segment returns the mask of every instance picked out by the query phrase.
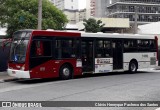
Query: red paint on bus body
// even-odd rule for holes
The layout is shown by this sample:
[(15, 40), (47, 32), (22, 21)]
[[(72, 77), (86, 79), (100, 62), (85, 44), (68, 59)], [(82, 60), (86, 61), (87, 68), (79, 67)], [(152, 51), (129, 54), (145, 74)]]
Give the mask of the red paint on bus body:
[(72, 32), (68, 32), (56, 31), (45, 31), (41, 30), (39, 31), (37, 30), (32, 32), (32, 36), (45, 36), (50, 37), (48, 36), (53, 37), (55, 36), (56, 37), (80, 37), (81, 35), (81, 33)]
[(76, 59), (70, 59), (68, 60), (51, 60), (46, 62), (42, 64), (37, 66), (30, 70), (30, 75), (31, 79), (34, 78), (50, 78), (59, 77), (59, 71), (61, 66), (66, 63), (71, 65), (74, 71), (73, 72), (74, 77), (76, 75), (82, 75), (82, 68), (80, 68), (76, 67)]

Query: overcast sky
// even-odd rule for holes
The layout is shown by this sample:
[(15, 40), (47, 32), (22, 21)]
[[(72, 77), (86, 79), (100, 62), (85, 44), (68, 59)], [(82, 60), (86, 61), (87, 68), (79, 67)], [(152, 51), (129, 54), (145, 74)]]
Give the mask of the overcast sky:
[(86, 8), (86, 0), (79, 0), (79, 9), (83, 9)]

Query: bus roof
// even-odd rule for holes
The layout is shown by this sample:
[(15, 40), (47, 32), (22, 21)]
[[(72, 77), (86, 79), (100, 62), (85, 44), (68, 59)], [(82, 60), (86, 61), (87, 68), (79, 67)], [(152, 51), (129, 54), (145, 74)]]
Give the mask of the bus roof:
[(92, 37), (107, 38), (122, 38), (131, 39), (129, 38), (134, 39), (155, 39), (155, 36), (153, 35), (146, 35), (132, 34), (126, 34), (112, 33), (113, 34), (109, 33), (81, 33), (81, 37)]
[(18, 30), (21, 31), (28, 31), (32, 32), (32, 35), (37, 36), (59, 36), (66, 37), (64, 36), (70, 37), (68, 36), (73, 37), (90, 37), (105, 38), (119, 38), (134, 39), (155, 39), (155, 36), (153, 35), (148, 35), (132, 34), (127, 34), (111, 33), (99, 33), (101, 32), (95, 33), (89, 33), (77, 31), (70, 32), (59, 30), (37, 30), (29, 29), (25, 29), (23, 30)]
[(32, 33), (32, 35), (41, 36), (60, 36), (65, 37), (65, 36), (69, 37), (67, 36), (74, 37), (80, 37), (81, 34), (78, 32), (70, 32), (60, 31), (52, 30), (54, 31), (50, 30), (49, 31), (47, 30), (33, 30)]

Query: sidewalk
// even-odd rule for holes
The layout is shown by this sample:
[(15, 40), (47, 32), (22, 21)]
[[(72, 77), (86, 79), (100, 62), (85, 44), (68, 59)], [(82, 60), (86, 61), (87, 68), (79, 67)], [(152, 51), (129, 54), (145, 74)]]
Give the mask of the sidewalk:
[(156, 66), (158, 67), (155, 67), (155, 70), (160, 70), (160, 66)]
[(0, 72), (0, 83), (10, 81), (17, 79), (13, 77), (8, 75), (7, 72)]

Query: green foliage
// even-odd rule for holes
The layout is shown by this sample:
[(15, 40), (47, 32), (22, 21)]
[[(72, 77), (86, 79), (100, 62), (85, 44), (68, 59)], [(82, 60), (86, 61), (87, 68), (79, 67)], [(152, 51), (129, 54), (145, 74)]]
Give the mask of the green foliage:
[(83, 23), (85, 27), (85, 31), (88, 32), (94, 32), (92, 33), (100, 32), (104, 25), (105, 25), (104, 23), (103, 25), (101, 20), (97, 20), (97, 21), (93, 18), (89, 18), (88, 20), (84, 19), (83, 22), (85, 23)]
[[(21, 29), (37, 29), (38, 21), (38, 0), (0, 0), (0, 13), (1, 11), (0, 18), (0, 25), (3, 27), (7, 25), (7, 34), (10, 36), (14, 32)], [(68, 21), (66, 17), (63, 13), (63, 12), (59, 10), (51, 3), (47, 0), (41, 0), (43, 1), (42, 4), (42, 29), (46, 29), (50, 28), (51, 29), (55, 29), (62, 30), (65, 26), (65, 25)]]

